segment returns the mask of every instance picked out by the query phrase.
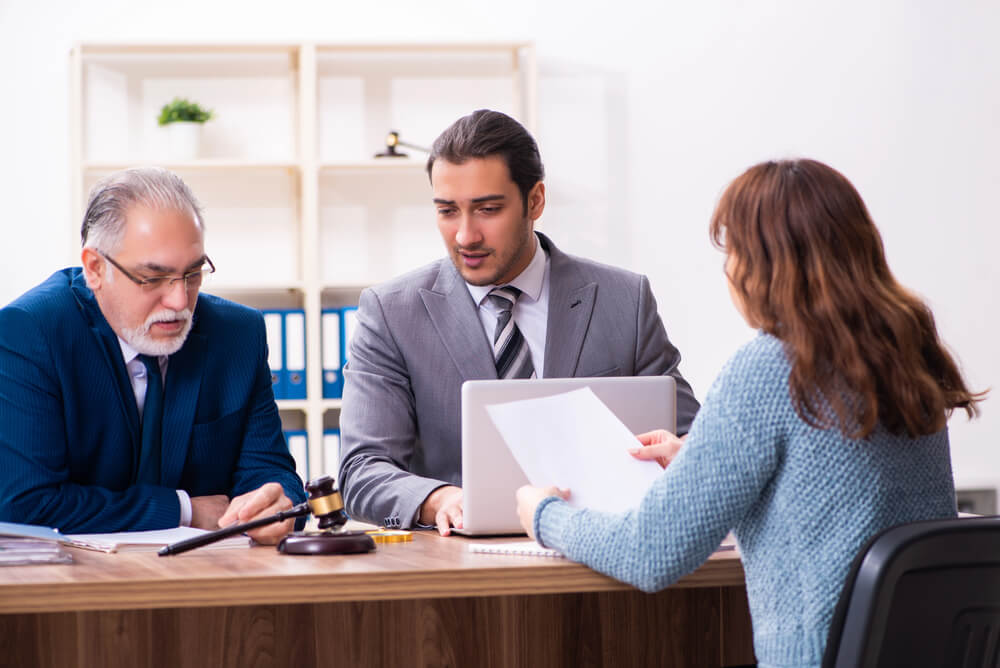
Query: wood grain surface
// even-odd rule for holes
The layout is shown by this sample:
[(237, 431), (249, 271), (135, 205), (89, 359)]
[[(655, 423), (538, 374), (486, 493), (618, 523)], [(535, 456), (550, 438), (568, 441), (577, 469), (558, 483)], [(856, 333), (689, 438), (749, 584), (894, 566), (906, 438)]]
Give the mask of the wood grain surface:
[(0, 616), (0, 666), (96, 668), (190, 666), (234, 667), (327, 666), (728, 666), (753, 662), (750, 622), (739, 559), (733, 552), (720, 552), (674, 587), (648, 595), (564, 559), (468, 553), (466, 539), (421, 533), (410, 543), (379, 545), (374, 554), (331, 557), (290, 557), (269, 548), (197, 551), (163, 559), (151, 552), (113, 555), (74, 550), (75, 564), (0, 568)]
[[(199, 550), (163, 558), (151, 552), (107, 554), (72, 548), (74, 564), (10, 567), (0, 569), (0, 613), (138, 609), (230, 605), (271, 604), (578, 592), (619, 591), (633, 588), (565, 559), (469, 553), (469, 539), (420, 532), (408, 543), (380, 544), (372, 554), (325, 556), (287, 556), (270, 547)], [(683, 579), (674, 587), (743, 586), (744, 576), (738, 556), (733, 552), (718, 552), (696, 571)]]

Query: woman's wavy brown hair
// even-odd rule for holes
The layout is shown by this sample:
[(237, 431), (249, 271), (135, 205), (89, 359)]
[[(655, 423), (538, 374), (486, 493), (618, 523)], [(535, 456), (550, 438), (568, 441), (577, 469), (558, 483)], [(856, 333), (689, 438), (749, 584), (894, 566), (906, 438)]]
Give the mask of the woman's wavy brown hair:
[(712, 218), (710, 231), (713, 243), (727, 253), (729, 279), (743, 302), (744, 312), (750, 324), (783, 340), (791, 360), (790, 389), (798, 416), (820, 429), (836, 426), (847, 438), (865, 438), (881, 422), (890, 432), (914, 437), (940, 431), (954, 408), (963, 408), (970, 418), (978, 414), (977, 403), (986, 395), (969, 392), (956, 364), (939, 339), (930, 308), (896, 281), (887, 266), (882, 240), (858, 192), (840, 172), (814, 160), (789, 160), (756, 165), (737, 178), (725, 191)]

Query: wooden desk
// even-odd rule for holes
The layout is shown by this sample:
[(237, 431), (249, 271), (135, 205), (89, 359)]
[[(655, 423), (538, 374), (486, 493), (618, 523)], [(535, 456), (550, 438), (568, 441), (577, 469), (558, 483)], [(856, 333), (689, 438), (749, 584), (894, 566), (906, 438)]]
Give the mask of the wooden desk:
[(717, 553), (697, 571), (663, 592), (650, 596), (564, 559), (476, 554), (467, 552), (468, 539), (419, 532), (411, 543), (381, 544), (373, 554), (344, 556), (284, 556), (269, 548), (200, 550), (164, 559), (151, 552), (109, 555), (73, 549), (74, 564), (0, 568), (0, 665), (108, 667), (117, 666), (392, 666), (722, 666), (753, 662), (750, 625), (741, 564), (734, 553)]

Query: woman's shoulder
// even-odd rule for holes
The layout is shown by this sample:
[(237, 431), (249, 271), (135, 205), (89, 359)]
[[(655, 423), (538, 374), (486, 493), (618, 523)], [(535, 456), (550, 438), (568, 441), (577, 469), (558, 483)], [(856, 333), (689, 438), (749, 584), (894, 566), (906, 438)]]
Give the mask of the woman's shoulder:
[(730, 358), (724, 366), (720, 376), (747, 377), (747, 380), (764, 375), (786, 377), (790, 370), (790, 363), (785, 344), (779, 339), (767, 333), (759, 332), (754, 338), (740, 347)]
[(773, 336), (760, 332), (731, 356), (713, 383), (691, 428), (689, 443), (741, 441), (743, 447), (751, 447), (757, 452), (774, 454), (780, 442), (779, 436), (795, 415), (790, 396), (788, 383), (791, 366), (783, 343)]
[(769, 397), (788, 400), (788, 378), (791, 368), (784, 344), (774, 336), (761, 332), (751, 340), (739, 348), (727, 361), (713, 383), (708, 396), (714, 395), (731, 409), (739, 412), (741, 405), (758, 406)]

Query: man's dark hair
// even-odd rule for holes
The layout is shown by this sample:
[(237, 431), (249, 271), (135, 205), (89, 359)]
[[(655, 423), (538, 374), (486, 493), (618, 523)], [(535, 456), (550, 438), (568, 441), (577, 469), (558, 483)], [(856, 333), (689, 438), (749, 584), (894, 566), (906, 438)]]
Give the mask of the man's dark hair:
[(426, 167), (429, 178), (435, 161), (439, 158), (453, 164), (462, 164), (471, 158), (485, 158), (496, 155), (502, 157), (513, 180), (520, 192), (525, 213), (528, 206), (528, 194), (535, 184), (544, 179), (544, 169), (536, 142), (530, 134), (519, 122), (503, 113), (485, 109), (481, 109), (459, 119), (450, 126), (434, 141)]

